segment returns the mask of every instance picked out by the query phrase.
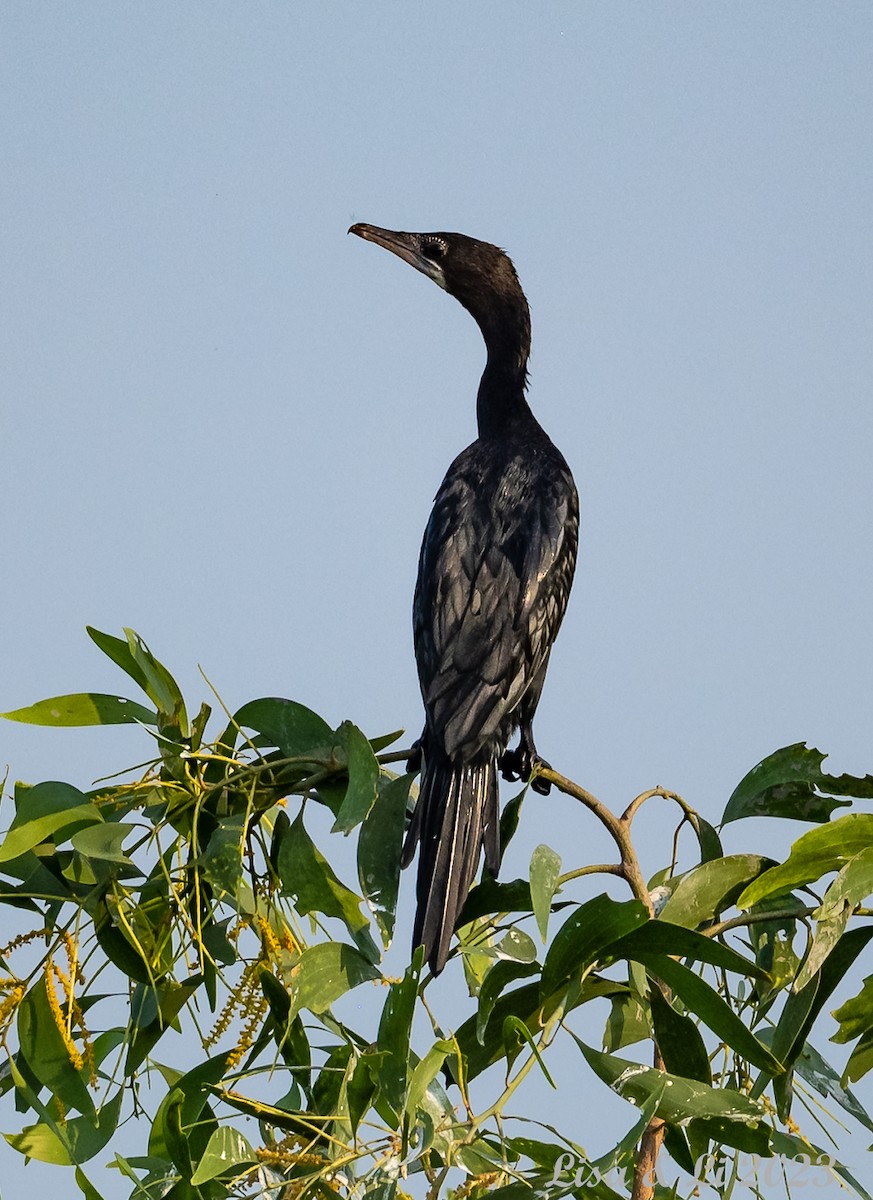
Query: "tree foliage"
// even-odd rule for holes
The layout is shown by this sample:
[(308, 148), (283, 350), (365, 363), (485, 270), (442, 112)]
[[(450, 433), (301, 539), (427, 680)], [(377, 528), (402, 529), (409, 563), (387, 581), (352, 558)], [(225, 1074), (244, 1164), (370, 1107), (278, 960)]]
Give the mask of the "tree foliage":
[[(873, 1130), (873, 1122), (849, 1087), (873, 1066), (873, 975), (836, 1010), (836, 1041), (851, 1046), (842, 1073), (831, 1067), (810, 1039), (836, 988), (867, 951), (873, 928), (865, 903), (873, 888), (873, 815), (850, 806), (873, 797), (873, 779), (825, 774), (822, 754), (799, 743), (774, 752), (745, 776), (727, 803), (722, 821), (789, 816), (811, 824), (780, 863), (756, 850), (725, 855), (717, 831), (676, 795), (658, 787), (635, 798), (620, 816), (556, 771), (542, 769), (549, 781), (585, 806), (616, 843), (617, 863), (568, 862), (547, 844), (534, 849), (527, 879), (480, 881), (469, 896), (449, 973), (466, 982), (467, 1014), (458, 1024), (436, 1012), (419, 952), (399, 979), (383, 975), (383, 955), (393, 936), (403, 830), (415, 795), (414, 779), (393, 769), (409, 752), (388, 749), (401, 734), (369, 739), (350, 721), (335, 729), (298, 701), (256, 699), (214, 721), (206, 704), (192, 717), (174, 678), (132, 630), (122, 639), (89, 629), (93, 641), (141, 690), (144, 700), (86, 693), (56, 697), (4, 715), (11, 720), (54, 726), (138, 723), (152, 750), (148, 764), (85, 792), (66, 782), (19, 783), (3, 798), (0, 897), (18, 934), (0, 948), (3, 1120), (7, 1142), (24, 1156), (68, 1167), (86, 1200), (100, 1200), (87, 1164), (112, 1160), (136, 1197), (211, 1200), (234, 1196), (349, 1196), (389, 1200), (412, 1192), (519, 1200), (541, 1193), (610, 1199), (691, 1194), (699, 1177), (724, 1196), (746, 1169), (789, 1162), (833, 1173), (863, 1198), (865, 1188), (805, 1133), (805, 1112), (826, 1102)], [(580, 1142), (580, 1120), (569, 1115), (564, 1129), (540, 1124), (525, 1110), (522, 1083), (531, 1072), (552, 1086), (555, 1054), (576, 1054), (589, 1098), (603, 1085), (631, 1102), (627, 1136), (595, 1159)], [(692, 860), (644, 879), (632, 838), (633, 818), (653, 798), (666, 802), (693, 837)], [(140, 1116), (141, 1154), (123, 1156), (114, 1146), (119, 1125)], [(624, 899), (590, 889), (600, 873), (624, 881)], [(524, 791), (503, 810), (504, 843), (517, 826)], [(659, 1183), (668, 1160), (687, 1192)], [(606, 1007), (601, 1045), (590, 1032)]]

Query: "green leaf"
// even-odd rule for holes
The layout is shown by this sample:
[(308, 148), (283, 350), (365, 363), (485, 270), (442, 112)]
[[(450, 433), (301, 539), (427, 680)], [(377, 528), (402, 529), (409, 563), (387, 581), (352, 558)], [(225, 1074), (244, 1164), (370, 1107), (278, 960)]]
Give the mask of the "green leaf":
[(528, 977), (538, 972), (537, 964), (506, 960), (495, 962), (487, 973), (479, 991), (476, 1024), (476, 1036), (479, 1043), (484, 1044), (485, 1029), (498, 998), (508, 985), (520, 978)]
[(679, 1013), (667, 1000), (657, 982), (652, 982), (650, 990), (650, 1004), (655, 1036), (666, 1070), (673, 1074), (709, 1085), (712, 1081), (708, 1052), (702, 1036), (695, 1022), (688, 1017)]
[(696, 813), (691, 823), (698, 840), (702, 864), (722, 857), (724, 853), (721, 842), (716, 829)]
[(746, 959), (728, 946), (695, 931), (660, 919), (643, 922), (609, 947), (608, 959), (629, 958), (649, 966), (650, 957), (665, 955), (688, 958), (727, 970), (757, 978), (767, 979), (766, 974), (757, 964)]
[(365, 819), (372, 808), (376, 799), (380, 768), (369, 742), (358, 728), (347, 720), (339, 727), (338, 737), (346, 749), (349, 780), (345, 797), (336, 818), (332, 832), (348, 833)]
[(697, 1015), (720, 1038), (750, 1062), (775, 1075), (782, 1074), (782, 1064), (750, 1031), (747, 1026), (718, 993), (697, 974), (669, 956), (635, 952), (634, 957), (643, 964), (678, 995), (686, 1007)]
[(610, 1004), (610, 1011), (604, 1031), (603, 1048), (611, 1052), (650, 1038), (652, 1033), (651, 1023), (647, 1009), (638, 995), (629, 991), (612, 997)]
[(351, 946), (337, 942), (326, 942), (314, 946), (304, 952), (291, 971), (292, 984), (291, 1017), (305, 1009), (317, 1014), (323, 1013), (338, 999), (348, 991), (364, 982), (379, 978), (380, 973), (367, 958)]
[(405, 729), (399, 729), (390, 733), (382, 735), (369, 739), (369, 743), (374, 753), (378, 754), (397, 741), (404, 733)]
[(379, 1050), (385, 1052), (386, 1056), (379, 1069), (376, 1080), (381, 1095), (396, 1115), (402, 1114), (406, 1103), (411, 1031), (418, 992), (418, 979), (423, 958), (422, 950), (418, 949), (411, 964), (401, 981), (390, 985), (380, 1020), (377, 1042)]
[(182, 983), (169, 979), (155, 987), (139, 984), (131, 1009), (133, 1035), (129, 1044), (125, 1064), (125, 1073), (127, 1077), (133, 1076), (167, 1029), (173, 1026), (179, 1013), (203, 981), (203, 975), (194, 975)]
[(733, 1146), (735, 1134), (731, 1127), (734, 1123), (760, 1129), (763, 1142), (767, 1146), (769, 1134), (763, 1109), (740, 1093), (728, 1088), (712, 1088), (702, 1083), (643, 1066), (638, 1063), (594, 1050), (571, 1033), (592, 1070), (619, 1095), (637, 1105), (645, 1103), (654, 1092), (660, 1091), (658, 1114), (670, 1123), (681, 1126), (694, 1119), (707, 1118), (723, 1122), (723, 1140)]
[(4, 718), (12, 721), (34, 725), (59, 727), (126, 724), (141, 722), (153, 725), (157, 722), (157, 713), (123, 697), (94, 693), (82, 693), (59, 696), (41, 701), (27, 707), (0, 714)]
[(503, 1025), (503, 1040), (508, 1067), (514, 1060), (521, 1044), (527, 1044), (547, 1081), (553, 1088), (557, 1087), (543, 1060), (538, 1048), (525, 1023), (512, 1014), (505, 1018)]
[(561, 864), (561, 857), (545, 844), (541, 844), (534, 850), (530, 865), (530, 886), (533, 909), (543, 944), (547, 941), (548, 925), (552, 901), (558, 886)]
[(212, 833), (201, 857), (201, 865), (204, 879), (216, 889), (216, 899), (235, 898), (241, 883), (248, 822), (245, 814), (235, 814), (219, 821)]
[(3, 1135), (10, 1146), (28, 1158), (60, 1166), (71, 1166), (84, 1163), (93, 1158), (105, 1148), (117, 1128), (124, 1093), (121, 1089), (112, 1099), (103, 1104), (98, 1112), (67, 1119), (64, 1123), (52, 1124), (40, 1123), (26, 1127), (20, 1133)]
[(352, 1058), (347, 1068), (345, 1083), (346, 1104), (348, 1117), (349, 1130), (352, 1137), (356, 1134), (361, 1121), (372, 1105), (376, 1087), (374, 1080), (375, 1071), (375, 1060), (383, 1059), (384, 1055), (378, 1050), (368, 1047), (363, 1053)]
[(317, 761), (330, 759), (334, 738), (332, 728), (317, 714), (303, 705), (289, 700), (274, 698), (265, 698), (249, 702), (237, 711), (234, 719), (239, 727), (251, 729), (262, 735), (288, 757), (305, 757), (310, 754)]
[(358, 840), (357, 863), (359, 881), (366, 901), (374, 915), (384, 946), (389, 946), (394, 933), (395, 915), (399, 886), (401, 851), (409, 792), (414, 776), (407, 774), (393, 779), (380, 775), (377, 799), (362, 824)]
[(311, 1096), (311, 1051), (304, 1025), (299, 1015), (290, 1020), (291, 1002), (287, 989), (271, 972), (267, 967), (263, 965), (259, 972), (261, 986), (269, 1005), (274, 1040), (294, 1080), (307, 1096)]
[(845, 902), (833, 907), (826, 908), (824, 904), (819, 911), (820, 915), (817, 921), (813, 940), (806, 958), (796, 976), (793, 985), (795, 991), (801, 991), (818, 972), (824, 962), (839, 941), (846, 929), (851, 913), (850, 907)]
[(17, 811), (0, 849), (0, 862), (9, 862), (46, 841), (62, 843), (77, 831), (89, 825), (102, 823), (103, 818), (97, 806), (83, 793), (69, 784), (58, 782), (44, 782), (21, 792), (21, 802), (17, 802)]
[(406, 1098), (406, 1111), (413, 1119), (428, 1089), (439, 1073), (447, 1057), (456, 1053), (454, 1044), (448, 1040), (437, 1040), (415, 1067), (409, 1080)]
[(544, 962), (541, 984), (541, 993), (544, 998), (555, 992), (562, 983), (583, 971), (624, 935), (648, 921), (648, 915), (643, 904), (636, 900), (617, 902), (605, 895), (600, 895), (579, 906), (564, 923), (555, 935)]
[(124, 841), (136, 828), (133, 824), (104, 822), (90, 825), (72, 834), (70, 841), (74, 849), (80, 854), (92, 860), (127, 866), (133, 866), (131, 859), (123, 853), (122, 846)]
[[(497, 958), (518, 963), (530, 964), (536, 961), (536, 944), (524, 931), (512, 926), (499, 941), (494, 945), (492, 950), (486, 952), (492, 953)], [(472, 953), (476, 952), (474, 947)]]
[(195, 1187), (219, 1176), (233, 1172), (240, 1166), (256, 1162), (258, 1157), (248, 1140), (234, 1128), (222, 1125), (212, 1133), (205, 1151), (191, 1179), (191, 1184)]
[(725, 909), (733, 905), (745, 886), (773, 864), (773, 859), (753, 854), (736, 854), (709, 861), (690, 871), (679, 879), (659, 915), (659, 919), (693, 929), (705, 922), (713, 920)]
[(861, 1037), (849, 1056), (843, 1075), (845, 1081), (858, 1081), (873, 1068), (873, 1031), (868, 1031)]
[(86, 625), (86, 631), (93, 642), (145, 692), (148, 693), (148, 686), (146, 676), (134, 658), (128, 641), (100, 631), (93, 627)]
[(867, 847), (849, 860), (841, 869), (823, 897), (821, 908), (822, 912), (845, 905), (852, 909), (873, 893), (873, 847)]
[[(535, 981), (502, 995), (496, 1000), (482, 1036), (477, 1031), (477, 1017), (470, 1017), (456, 1030), (455, 1038), (465, 1066), (466, 1079), (472, 1079), (503, 1057), (503, 1043), (502, 1034), (504, 1022), (508, 1015), (516, 1016), (524, 1021), (533, 1036), (542, 1025), (543, 1015), (543, 1003), (540, 997), (540, 982)], [(627, 992), (627, 986), (589, 974), (580, 984), (575, 984), (561, 994), (564, 1010), (568, 1012), (590, 1000)]]
[(525, 784), (520, 791), (505, 804), (500, 819), (500, 844), (501, 850), (504, 855), (509, 844), (516, 832), (519, 824), (522, 806), (528, 790), (529, 785)]
[(807, 1042), (794, 1064), (795, 1071), (822, 1096), (832, 1098), (847, 1112), (869, 1129), (873, 1131), (873, 1120), (851, 1090), (843, 1085), (838, 1074), (815, 1049)]
[(739, 908), (748, 909), (768, 896), (786, 893), (796, 887), (813, 882), (830, 871), (838, 870), (853, 857), (873, 844), (873, 814), (852, 813), (833, 822), (810, 830), (793, 843), (789, 857), (781, 864), (766, 871), (747, 887), (736, 901)]
[(368, 930), (369, 922), (359, 909), (363, 899), (343, 885), (305, 830), (301, 811), (281, 838), (276, 859), (278, 873), (289, 896), (295, 897), (295, 906), (300, 914), (318, 913), (341, 920), (345, 924), (358, 946), (374, 962), (380, 957)]
[(164, 1098), (152, 1123), (148, 1145), (149, 1155), (190, 1167), (191, 1158), (195, 1161), (202, 1155), (217, 1124), (208, 1102), (210, 1090), (224, 1079), (230, 1054), (224, 1053), (203, 1061), (183, 1075), (177, 1077), (171, 1089)]
[(49, 1002), (45, 979), (40, 975), (18, 1006), (17, 1023), (20, 1051), (35, 1079), (61, 1101), (66, 1109), (73, 1109), (88, 1117), (92, 1122), (96, 1120), (94, 1102), (88, 1087), (88, 1073), (86, 1067), (77, 1068), (73, 1063)]
[(873, 1027), (873, 976), (869, 976), (864, 979), (860, 992), (848, 1000), (832, 1013), (840, 1027), (830, 1040), (839, 1043), (846, 1043), (862, 1035)]
[(486, 877), (483, 881), (474, 886), (469, 893), (458, 921), (458, 926), (462, 927), (481, 917), (511, 912), (533, 912), (529, 882), (518, 879), (501, 883)]
[(153, 656), (142, 638), (131, 628), (124, 629), (131, 656), (145, 680), (144, 690), (161, 714), (177, 727), (182, 737), (187, 737), (189, 733), (188, 719), (183, 697), (178, 685), (166, 667)]
[[(835, 989), (840, 984), (855, 961), (873, 936), (873, 925), (846, 931), (824, 962), (818, 974), (801, 991), (789, 993), (772, 1037), (773, 1053), (789, 1068), (800, 1052), (818, 1015)], [(770, 1077), (764, 1072), (756, 1081), (752, 1092), (753, 1096), (761, 1095)]]
[(845, 803), (832, 798), (834, 794), (863, 798), (873, 798), (873, 777), (831, 776), (820, 771), (825, 754), (800, 742), (779, 750), (762, 760), (740, 783), (729, 800), (722, 819), (722, 824), (749, 816), (760, 816), (790, 818), (818, 823), (828, 821), (832, 812)]
[(100, 1194), (87, 1178), (81, 1168), (77, 1166), (74, 1175), (76, 1183), (85, 1200), (103, 1200)]

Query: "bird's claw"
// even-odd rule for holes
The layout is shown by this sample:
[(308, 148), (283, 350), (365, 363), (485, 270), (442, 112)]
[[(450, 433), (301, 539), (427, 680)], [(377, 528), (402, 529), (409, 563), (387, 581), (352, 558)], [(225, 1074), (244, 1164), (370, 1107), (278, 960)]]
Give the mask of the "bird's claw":
[(413, 743), (410, 754), (405, 765), (407, 773), (414, 774), (420, 772), (422, 765), (422, 744), (420, 739)]
[(498, 766), (502, 776), (506, 781), (514, 782), (522, 776), (521, 753), (519, 749), (515, 750), (506, 750), (498, 761)]
[(548, 795), (551, 789), (551, 783), (535, 773), (538, 768), (548, 768), (549, 764), (527, 748), (519, 745), (515, 750), (506, 750), (499, 760), (498, 765), (504, 779), (511, 782), (518, 780), (529, 781), (533, 790), (542, 795)]
[[(537, 774), (531, 781), (530, 785), (534, 791), (541, 795), (546, 795), (550, 794), (552, 783), (541, 775)], [(550, 764), (541, 759), (537, 759), (535, 763), (535, 768), (543, 768), (550, 769)]]

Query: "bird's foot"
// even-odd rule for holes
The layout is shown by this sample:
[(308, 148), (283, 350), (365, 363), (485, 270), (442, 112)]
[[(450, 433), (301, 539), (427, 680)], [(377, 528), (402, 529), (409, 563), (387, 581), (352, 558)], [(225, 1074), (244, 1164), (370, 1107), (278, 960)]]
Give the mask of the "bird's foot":
[(420, 772), (422, 765), (422, 742), (419, 738), (412, 746), (410, 754), (405, 765), (406, 772), (413, 774)]
[(504, 779), (511, 781), (521, 780), (530, 781), (530, 785), (538, 794), (548, 795), (551, 789), (551, 783), (535, 773), (538, 768), (548, 768), (549, 764), (537, 755), (535, 749), (522, 743), (515, 750), (506, 750), (499, 760), (498, 765)]

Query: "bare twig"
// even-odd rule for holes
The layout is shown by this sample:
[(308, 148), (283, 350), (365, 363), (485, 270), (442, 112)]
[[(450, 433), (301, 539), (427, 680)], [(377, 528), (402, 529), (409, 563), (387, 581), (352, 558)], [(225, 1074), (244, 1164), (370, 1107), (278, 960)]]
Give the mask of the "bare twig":
[(704, 936), (712, 938), (732, 929), (744, 927), (758, 923), (791, 919), (805, 920), (817, 911), (815, 905), (801, 909), (794, 909), (772, 910), (762, 912), (741, 914), (737, 917), (718, 922), (699, 931)]
[[(697, 828), (697, 815), (679, 795), (659, 787), (643, 793), (634, 799), (619, 818), (592, 794), (551, 768), (541, 767), (537, 773), (567, 795), (578, 800), (597, 817), (613, 838), (620, 855), (620, 863), (615, 867), (595, 867), (596, 871), (608, 871), (624, 878), (635, 897), (646, 906), (650, 918), (654, 918), (654, 906), (631, 837), (631, 823), (637, 811), (647, 800), (656, 796), (674, 801), (682, 808), (684, 817)], [(652, 1200), (655, 1190), (655, 1170), (665, 1131), (665, 1122), (656, 1116), (649, 1123), (642, 1136), (635, 1166), (631, 1200)], [(664, 1071), (664, 1063), (657, 1044), (655, 1044), (653, 1062), (655, 1069)], [(570, 878), (586, 872), (583, 867), (582, 871), (570, 873)]]
[(616, 817), (614, 813), (591, 793), (550, 767), (540, 767), (538, 774), (566, 794), (579, 801), (597, 817), (613, 838), (620, 855), (619, 873), (626, 881), (635, 897), (645, 905), (650, 915), (655, 915), (648, 888), (630, 837), (629, 821)]

